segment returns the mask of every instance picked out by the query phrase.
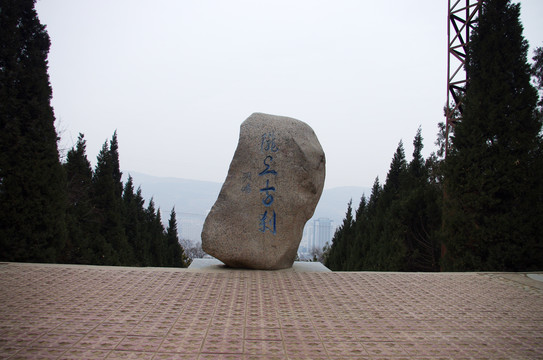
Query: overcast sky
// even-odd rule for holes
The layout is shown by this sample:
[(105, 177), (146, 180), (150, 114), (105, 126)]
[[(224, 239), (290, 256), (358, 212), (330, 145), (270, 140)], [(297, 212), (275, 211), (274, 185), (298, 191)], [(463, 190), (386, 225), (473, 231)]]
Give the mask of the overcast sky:
[[(371, 186), (377, 175), (383, 183), (398, 141), (403, 140), (408, 161), (412, 152), (412, 142), (418, 127), (422, 126), (425, 158), (434, 150), (438, 122), (444, 121), (443, 110), (446, 100), (447, 42), (447, 0), (382, 1), (356, 0), (159, 0), (155, 1), (119, 0), (38, 0), (37, 8), (41, 23), (46, 24), (52, 43), (49, 58), (49, 73), (53, 91), (53, 105), (64, 149), (74, 146), (79, 132), (86, 134), (88, 159), (94, 164), (103, 143), (117, 130), (120, 148), (121, 169), (154, 175), (223, 182), (238, 140), (240, 125), (253, 111), (292, 117), (307, 122), (315, 131), (327, 156), (326, 188), (341, 186)], [(522, 20), (531, 49), (543, 45), (543, 0), (521, 0)]]

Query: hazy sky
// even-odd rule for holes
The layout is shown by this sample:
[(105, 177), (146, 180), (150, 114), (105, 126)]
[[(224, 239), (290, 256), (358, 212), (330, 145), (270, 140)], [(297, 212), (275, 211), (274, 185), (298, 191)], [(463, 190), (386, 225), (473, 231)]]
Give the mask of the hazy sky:
[[(306, 122), (315, 130), (327, 157), (326, 188), (341, 186), (371, 186), (377, 175), (383, 182), (399, 140), (403, 140), (407, 157), (411, 158), (412, 142), (418, 127), (422, 126), (426, 156), (435, 150), (437, 123), (444, 120), (443, 109), (446, 100), (447, 40), (447, 0), (382, 1), (356, 0), (159, 0), (155, 1), (119, 0), (38, 0), (37, 9), (41, 22), (46, 24), (52, 43), (49, 58), (49, 73), (54, 95), (52, 103), (63, 140), (60, 147), (69, 148), (76, 142), (79, 131), (86, 135), (88, 159), (94, 164), (101, 146), (117, 129), (120, 148), (121, 169), (154, 175), (223, 182), (237, 144), (240, 124), (254, 111), (293, 117)], [(522, 0), (522, 20), (531, 49), (543, 45), (543, 0)]]

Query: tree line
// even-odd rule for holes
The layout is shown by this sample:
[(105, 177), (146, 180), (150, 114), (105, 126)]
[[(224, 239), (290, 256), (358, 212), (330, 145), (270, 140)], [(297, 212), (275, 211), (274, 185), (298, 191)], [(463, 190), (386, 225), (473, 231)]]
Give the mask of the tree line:
[(352, 200), (348, 205), (346, 216), (334, 235), (331, 246), (324, 254), (326, 266), (334, 270), (379, 270), (402, 271), (439, 271), (439, 243), (436, 238), (435, 234), (441, 223), (440, 194), (435, 173), (436, 162), (434, 157), (424, 160), (421, 154), (423, 140), (420, 127), (413, 142), (414, 146), (413, 159), (410, 163), (406, 161), (403, 143), (400, 142), (393, 157), (385, 183), (381, 185), (378, 178), (374, 181), (370, 197), (363, 196), (353, 214)]
[(348, 204), (345, 218), (334, 234), (331, 246), (325, 249), (325, 265), (334, 270), (457, 271), (526, 271), (543, 269), (543, 180), (542, 114), (543, 100), (538, 100), (538, 94), (543, 88), (543, 48), (537, 48), (531, 67), (527, 60), (528, 42), (523, 38), (519, 4), (513, 4), (508, 0), (485, 0), (471, 36), (465, 66), (468, 82), (461, 106), (462, 119), (451, 128), (450, 146), (445, 150), (446, 124), (441, 123), (437, 141), (440, 150), (425, 160), (421, 157), (422, 141), (420, 129), (415, 137), (413, 159), (407, 163), (402, 143), (396, 149), (383, 187), (376, 179), (369, 200), (364, 195), (353, 215), (352, 202)]
[(0, 2), (0, 107), (0, 261), (47, 262), (111, 265), (185, 267), (188, 260), (179, 242), (175, 210), (171, 211), (167, 229), (163, 226), (160, 212), (151, 201), (145, 208), (140, 187), (136, 191), (131, 176), (123, 185), (119, 162), (119, 151), (116, 131), (109, 142), (105, 142), (97, 158), (97, 165), (93, 171), (87, 158), (85, 138), (80, 134), (77, 144), (68, 152), (65, 163), (60, 161), (57, 143), (59, 139), (54, 126), (54, 114), (50, 103), (52, 92), (47, 71), (47, 57), (51, 42), (44, 26), (40, 23), (34, 7), (36, 0), (8, 0)]
[(121, 179), (117, 136), (116, 131), (109, 142), (105, 142), (97, 158), (96, 168), (93, 172), (86, 156), (86, 145), (84, 136), (80, 133), (76, 146), (68, 152), (66, 160), (63, 166), (66, 175), (67, 201), (66, 223), (68, 231), (67, 242), (61, 254), (60, 261), (74, 263), (143, 266), (162, 266), (187, 267), (187, 259), (179, 242), (175, 209), (171, 210), (167, 228), (163, 228), (160, 209), (156, 210), (153, 200), (145, 208), (140, 187), (135, 191), (131, 175), (123, 186)]
[[(485, 0), (471, 36), (465, 67), (469, 80), (461, 106), (462, 120), (449, 129), (441, 123), (437, 141), (440, 150), (426, 159), (421, 156), (422, 136), (420, 128), (413, 140), (413, 158), (408, 163), (402, 141), (398, 145), (383, 185), (376, 179), (369, 197), (362, 196), (356, 210), (349, 202), (344, 221), (335, 233), (331, 246), (324, 252), (325, 264), (333, 270), (460, 271), (520, 271), (543, 269), (543, 206), (542, 101), (538, 94), (543, 88), (543, 49), (537, 48), (532, 67), (527, 60), (528, 44), (522, 35), (519, 5), (507, 0)], [(39, 21), (34, 6), (35, 0), (2, 0), (0, 7), (0, 160), (0, 260), (146, 266), (185, 266), (187, 259), (178, 240), (177, 225), (173, 208), (166, 230), (152, 200), (145, 207), (140, 188), (135, 190), (132, 178), (122, 184), (117, 134), (104, 143), (93, 170), (86, 156), (86, 144), (82, 134), (64, 162), (60, 161), (53, 109), (50, 104), (52, 92), (47, 71), (47, 56), (51, 42), (45, 28)], [(451, 133), (448, 149), (444, 148), (446, 129)]]

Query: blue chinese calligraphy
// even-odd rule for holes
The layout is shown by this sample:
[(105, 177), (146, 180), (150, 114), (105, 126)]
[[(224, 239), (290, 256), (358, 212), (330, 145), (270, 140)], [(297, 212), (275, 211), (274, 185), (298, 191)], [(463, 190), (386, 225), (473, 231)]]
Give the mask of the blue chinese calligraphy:
[(273, 194), (270, 194), (270, 192), (275, 192), (275, 187), (269, 185), (269, 179), (267, 179), (266, 182), (266, 187), (260, 189), (260, 192), (264, 192), (266, 196), (265, 197), (262, 201), (264, 205), (264, 206), (269, 207), (273, 202), (274, 201)]
[(263, 161), (263, 170), (257, 174), (260, 177), (264, 177), (265, 181), (265, 185), (259, 190), (263, 197), (262, 202), (265, 211), (260, 215), (259, 224), (259, 229), (262, 233), (269, 232), (274, 235), (277, 233), (277, 215), (273, 205), (274, 203), (276, 192), (276, 188), (272, 183), (270, 186), (270, 180), (274, 179), (277, 175), (274, 164), (274, 156), (270, 155), (276, 153), (279, 149), (273, 132), (262, 134), (260, 145), (260, 151), (266, 155)]
[(250, 193), (251, 191), (251, 172), (244, 172), (242, 175), (242, 186), (241, 191), (246, 193)]
[(261, 172), (260, 171), (259, 176), (262, 176), (268, 174), (276, 175), (277, 174), (275, 170), (271, 169), (271, 162), (273, 161), (273, 157), (269, 155), (267, 155), (263, 162), (266, 168)]
[(270, 231), (271, 233), (275, 235), (277, 231), (276, 226), (276, 214), (273, 210), (272, 214), (268, 215), (268, 211), (267, 210), (262, 214), (261, 215), (260, 222), (260, 226), (259, 230), (262, 232)]
[(260, 149), (262, 153), (270, 151), (273, 152), (277, 152), (279, 148), (278, 147), (275, 141), (275, 134), (274, 132), (270, 132), (262, 135), (261, 140), (261, 144)]

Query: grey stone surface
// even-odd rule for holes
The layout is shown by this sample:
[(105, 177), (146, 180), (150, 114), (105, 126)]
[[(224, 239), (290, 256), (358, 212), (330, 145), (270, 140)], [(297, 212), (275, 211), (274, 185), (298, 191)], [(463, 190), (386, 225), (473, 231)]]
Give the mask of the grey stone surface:
[[(193, 259), (192, 264), (188, 267), (187, 271), (204, 272), (217, 272), (242, 271), (238, 269), (232, 269), (228, 267), (218, 259)], [(284, 269), (278, 271), (284, 271), (291, 272), (289, 271), (300, 272), (331, 272), (331, 270), (319, 262), (309, 262), (295, 261), (291, 268)]]
[(537, 281), (543, 282), (543, 275), (541, 274), (527, 274), (528, 277), (534, 280), (538, 280)]
[(206, 219), (202, 233), (202, 249), (230, 267), (274, 270), (291, 267), (295, 259), (305, 223), (311, 218), (323, 190), (325, 175), (325, 156), (321, 146), (313, 130), (305, 123), (295, 119), (258, 113), (254, 113), (241, 124), (239, 141), (226, 178), (217, 200)]

